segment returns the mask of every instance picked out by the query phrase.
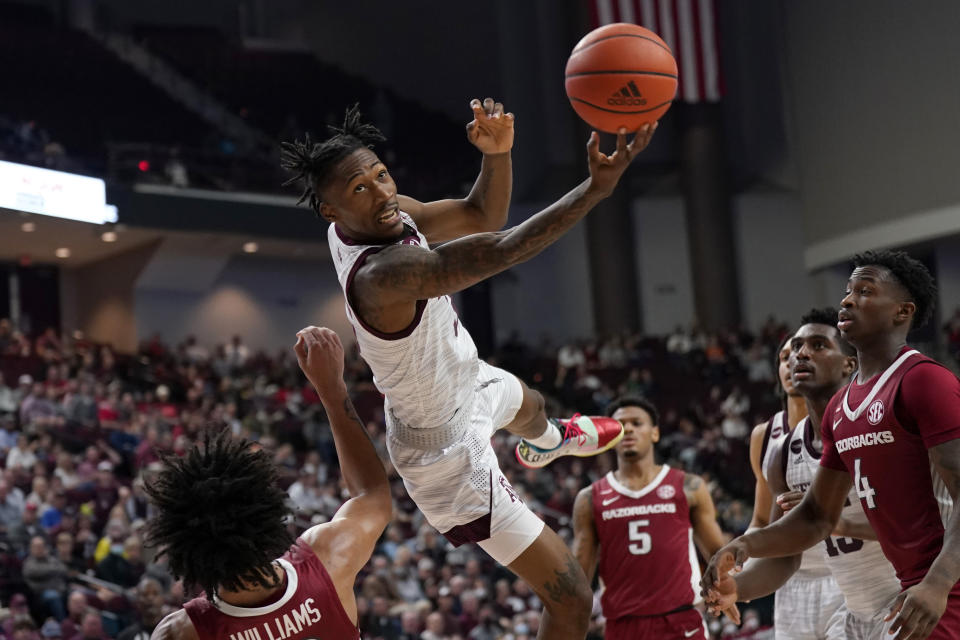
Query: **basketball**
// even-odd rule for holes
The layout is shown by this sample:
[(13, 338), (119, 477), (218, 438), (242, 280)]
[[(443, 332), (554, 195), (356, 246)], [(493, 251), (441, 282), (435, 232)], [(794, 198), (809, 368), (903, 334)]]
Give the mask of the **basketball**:
[(678, 68), (670, 48), (657, 34), (641, 26), (625, 23), (616, 23), (597, 28), (582, 38), (574, 48), (567, 62), (565, 73), (565, 86), (567, 95), (575, 111), (590, 126), (603, 132), (616, 133), (622, 126), (632, 133), (644, 124), (657, 121), (669, 108), (677, 90)]

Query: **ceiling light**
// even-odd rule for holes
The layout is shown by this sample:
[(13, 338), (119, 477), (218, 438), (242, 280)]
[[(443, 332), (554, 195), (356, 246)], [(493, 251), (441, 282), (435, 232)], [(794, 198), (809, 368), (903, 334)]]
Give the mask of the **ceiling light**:
[(258, 250), (258, 244), (255, 242), (248, 242), (243, 245), (243, 251), (246, 253), (256, 253)]
[(36, 228), (35, 222), (24, 222), (21, 226), (22, 231), (27, 233), (34, 232)]
[(106, 231), (102, 233), (101, 238), (103, 242), (111, 243), (117, 241), (118, 237), (117, 233), (113, 231)]
[(71, 253), (70, 249), (65, 247), (57, 248), (55, 252), (56, 257), (64, 259), (70, 257)]

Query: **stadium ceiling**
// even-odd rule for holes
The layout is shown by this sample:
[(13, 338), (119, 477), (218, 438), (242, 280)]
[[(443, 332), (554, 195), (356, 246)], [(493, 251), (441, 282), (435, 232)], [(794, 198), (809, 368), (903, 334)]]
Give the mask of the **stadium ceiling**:
[[(289, 260), (329, 260), (329, 252), (325, 243), (259, 237), (233, 233), (176, 231), (119, 225), (99, 225), (61, 219), (0, 208), (0, 261), (33, 264), (52, 264), (72, 268), (81, 267), (130, 250), (168, 239), (176, 239), (180, 245), (187, 244), (201, 247), (210, 253), (227, 255), (251, 253), (249, 243), (256, 243), (255, 256)], [(69, 257), (57, 257), (57, 249), (69, 248)], [(104, 241), (104, 232), (113, 232), (116, 238), (110, 242)]]

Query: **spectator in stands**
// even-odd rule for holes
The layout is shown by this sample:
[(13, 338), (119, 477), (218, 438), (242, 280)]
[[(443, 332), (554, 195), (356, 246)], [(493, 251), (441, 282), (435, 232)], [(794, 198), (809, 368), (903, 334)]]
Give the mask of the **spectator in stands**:
[(172, 186), (179, 188), (185, 188), (189, 187), (189, 180), (187, 168), (180, 158), (180, 149), (174, 146), (170, 151), (169, 156), (165, 165), (164, 172)]
[(79, 631), (71, 638), (64, 638), (64, 640), (111, 640), (108, 635), (104, 632), (101, 614), (95, 610), (89, 609), (83, 616), (81, 625)]
[(22, 571), (24, 579), (31, 591), (45, 606), (48, 611), (59, 621), (66, 617), (64, 598), (66, 590), (67, 568), (60, 560), (50, 555), (46, 540), (40, 536), (36, 536), (30, 540), (30, 552), (23, 565)]
[(52, 638), (62, 638), (62, 631), (61, 626), (54, 618), (48, 618), (43, 624), (40, 630), (40, 636), (45, 639)]
[(98, 409), (91, 385), (87, 382), (80, 382), (75, 389), (69, 390), (64, 402), (66, 419), (89, 428), (96, 425), (98, 416)]
[[(0, 419), (12, 417), (16, 414), (18, 401), (19, 400), (17, 390), (6, 385), (3, 373), (0, 370)], [(0, 451), (7, 448), (12, 445), (6, 443), (6, 439), (0, 442)]]
[(54, 476), (60, 480), (64, 489), (69, 490), (73, 489), (79, 484), (80, 479), (77, 473), (73, 456), (69, 452), (63, 451), (57, 457), (57, 465), (54, 470)]
[(0, 476), (0, 538), (5, 537), (9, 529), (14, 526), (19, 525), (22, 521), (22, 515), (25, 504), (22, 493), (16, 486), (12, 485), (4, 478)]
[(82, 624), (83, 617), (89, 608), (87, 596), (79, 589), (74, 589), (69, 592), (67, 600), (67, 615), (61, 622), (62, 635), (64, 639), (69, 639), (77, 635)]
[(242, 367), (246, 362), (250, 356), (249, 348), (245, 345), (239, 335), (235, 335), (228, 344), (224, 347), (224, 356), (228, 367), (232, 370)]
[(84, 572), (87, 568), (86, 564), (76, 545), (73, 533), (68, 530), (61, 530), (57, 535), (55, 541), (55, 548), (56, 556), (67, 568), (69, 572)]
[(37, 462), (37, 457), (35, 453), (38, 443), (36, 438), (30, 439), (26, 434), (22, 433), (17, 437), (16, 444), (9, 450), (6, 460), (6, 468), (20, 471), (29, 472)]
[(149, 640), (153, 631), (164, 615), (164, 601), (162, 584), (153, 577), (143, 577), (137, 585), (135, 606), (137, 611), (137, 620), (118, 634), (117, 640)]
[(122, 555), (124, 550), (124, 544), (129, 534), (128, 526), (123, 520), (117, 519), (111, 519), (107, 524), (104, 536), (98, 542), (93, 556), (94, 562), (98, 565), (112, 553)]
[(49, 495), (51, 496), (49, 506), (41, 512), (41, 524), (49, 536), (55, 535), (61, 525), (67, 506), (67, 495), (65, 489), (59, 488), (50, 490)]
[(31, 540), (38, 538), (45, 539), (46, 533), (39, 521), (38, 510), (38, 504), (28, 501), (24, 506), (20, 520), (9, 527), (8, 532), (8, 539), (15, 554), (21, 557), (27, 555), (31, 545)]
[(140, 538), (133, 536), (128, 536), (119, 550), (115, 545), (111, 545), (110, 551), (105, 558), (98, 563), (96, 569), (96, 576), (103, 580), (127, 588), (136, 587), (145, 570), (142, 560), (142, 550)]
[(39, 640), (39, 636), (36, 625), (29, 616), (21, 616), (14, 619), (11, 628), (10, 640)]

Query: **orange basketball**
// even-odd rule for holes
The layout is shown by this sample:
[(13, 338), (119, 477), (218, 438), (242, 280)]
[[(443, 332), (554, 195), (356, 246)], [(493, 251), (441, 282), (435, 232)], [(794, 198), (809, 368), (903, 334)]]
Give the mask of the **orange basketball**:
[(659, 119), (669, 108), (677, 90), (678, 67), (670, 49), (657, 34), (641, 26), (625, 23), (616, 23), (597, 28), (580, 40), (569, 57), (565, 72), (565, 85), (567, 96), (578, 115), (593, 128), (615, 134), (621, 126), (632, 132)]

